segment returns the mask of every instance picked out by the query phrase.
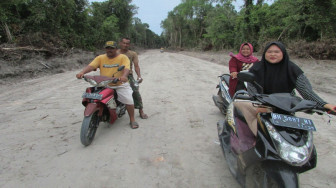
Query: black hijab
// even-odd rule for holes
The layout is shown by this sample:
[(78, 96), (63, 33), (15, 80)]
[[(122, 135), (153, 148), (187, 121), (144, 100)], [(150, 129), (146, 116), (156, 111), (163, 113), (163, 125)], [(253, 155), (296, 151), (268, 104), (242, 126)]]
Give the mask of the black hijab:
[[(261, 85), (264, 89), (264, 94), (281, 93), (291, 93), (295, 88), (297, 78), (304, 72), (297, 66), (297, 65), (290, 61), (286, 50), (284, 45), (280, 42), (272, 42), (267, 45), (263, 53), (262, 58), (260, 62), (254, 64), (249, 70), (251, 72), (255, 74), (256, 78), (256, 82)], [(277, 63), (269, 63), (265, 58), (266, 52), (271, 45), (275, 45), (279, 47), (283, 54), (283, 58), (281, 62)]]

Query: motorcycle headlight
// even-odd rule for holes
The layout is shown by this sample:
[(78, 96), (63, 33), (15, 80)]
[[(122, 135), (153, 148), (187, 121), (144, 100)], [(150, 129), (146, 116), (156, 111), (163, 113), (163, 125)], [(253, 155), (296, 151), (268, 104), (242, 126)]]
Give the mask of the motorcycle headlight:
[(98, 84), (97, 83), (95, 80), (88, 78), (84, 78), (85, 80), (86, 81), (90, 83), (90, 84), (94, 86)]
[(97, 87), (102, 87), (106, 86), (113, 81), (109, 80), (105, 80), (107, 81), (103, 81), (98, 84)]
[(295, 166), (301, 166), (305, 164), (310, 158), (313, 148), (313, 135), (311, 131), (308, 132), (308, 137), (307, 141), (304, 145), (299, 147), (292, 145), (285, 140), (278, 132), (272, 124), (265, 120), (265, 124), (268, 131), (272, 139), (277, 151), (282, 159), (288, 163)]

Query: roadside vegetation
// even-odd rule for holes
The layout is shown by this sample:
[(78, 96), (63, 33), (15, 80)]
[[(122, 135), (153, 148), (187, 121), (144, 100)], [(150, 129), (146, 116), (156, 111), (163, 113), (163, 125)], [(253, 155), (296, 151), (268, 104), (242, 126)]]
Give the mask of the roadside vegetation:
[(90, 3), (86, 0), (6, 0), (0, 2), (0, 60), (9, 61), (16, 61), (28, 58), (29, 54), (36, 55), (41, 55), (47, 58), (72, 53), (71, 49), (77, 49), (93, 51), (100, 49), (106, 40), (117, 40), (122, 36), (130, 37), (135, 47), (148, 49), (164, 47), (174, 50), (191, 50), (210, 51), (230, 50), (237, 51), (241, 43), (246, 41), (252, 43), (256, 51), (260, 51), (267, 42), (273, 40), (280, 40), (286, 44), (291, 54), (304, 58), (319, 59), (336, 59), (336, 0), (274, 0), (269, 6), (270, 0), (244, 0), (244, 4), (238, 11), (233, 5), (234, 0), (181, 0), (181, 3), (168, 13), (168, 17), (161, 22), (162, 32), (159, 36), (151, 31), (148, 24), (135, 17), (138, 9), (130, 0), (107, 0), (103, 2), (96, 2)]
[(291, 51), (291, 53), (301, 57), (321, 59), (336, 59), (336, 49), (335, 41), (336, 33), (336, 0), (276, 0), (270, 5), (267, 4), (268, 0), (246, 0), (244, 5), (238, 13), (232, 4), (233, 0), (182, 0), (182, 3), (169, 12), (168, 17), (161, 23), (164, 30), (164, 36), (170, 46), (179, 49), (197, 48), (201, 50), (211, 50), (234, 49), (238, 50), (240, 44), (246, 41), (252, 43), (256, 51), (261, 50), (266, 42), (273, 40), (279, 40), (285, 43)]

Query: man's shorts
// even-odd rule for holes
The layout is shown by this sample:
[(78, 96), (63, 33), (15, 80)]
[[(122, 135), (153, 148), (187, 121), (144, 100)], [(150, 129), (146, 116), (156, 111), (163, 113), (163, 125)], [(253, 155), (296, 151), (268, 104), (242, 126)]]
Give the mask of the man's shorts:
[(128, 82), (126, 83), (125, 83), (121, 85), (116, 89), (118, 96), (118, 101), (119, 101), (124, 104), (129, 105), (134, 105), (133, 99), (132, 95), (133, 91)]

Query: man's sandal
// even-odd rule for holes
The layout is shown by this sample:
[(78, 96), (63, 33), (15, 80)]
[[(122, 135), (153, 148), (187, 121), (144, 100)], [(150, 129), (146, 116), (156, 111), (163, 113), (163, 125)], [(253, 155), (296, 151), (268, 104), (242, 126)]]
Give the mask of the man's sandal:
[(140, 117), (143, 119), (148, 119), (148, 115), (144, 113), (141, 114), (140, 112)]
[(136, 129), (140, 126), (139, 125), (138, 123), (134, 121), (135, 122), (131, 122), (130, 125), (130, 126), (132, 129)]

